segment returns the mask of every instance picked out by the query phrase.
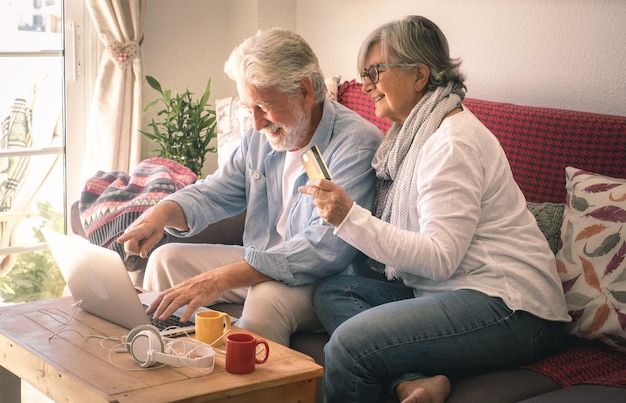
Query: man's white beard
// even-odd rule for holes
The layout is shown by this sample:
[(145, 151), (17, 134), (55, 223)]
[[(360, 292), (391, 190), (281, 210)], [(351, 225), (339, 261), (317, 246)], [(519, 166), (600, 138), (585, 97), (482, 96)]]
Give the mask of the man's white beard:
[[(265, 134), (268, 139), (273, 150), (278, 151), (288, 151), (303, 147), (302, 143), (307, 136), (309, 129), (309, 121), (303, 108), (297, 107), (293, 104), (292, 104), (296, 125), (291, 127), (285, 126), (281, 126), (273, 123), (261, 129), (260, 131)], [(282, 128), (282, 135), (277, 138), (268, 133), (274, 132), (281, 128)]]

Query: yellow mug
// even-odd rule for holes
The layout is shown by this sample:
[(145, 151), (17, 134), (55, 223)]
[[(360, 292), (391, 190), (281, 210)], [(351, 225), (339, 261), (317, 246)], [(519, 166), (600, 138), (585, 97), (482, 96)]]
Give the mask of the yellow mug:
[(223, 312), (211, 310), (204, 310), (196, 313), (195, 320), (195, 338), (214, 347), (222, 346), (224, 342), (224, 336), (230, 331), (231, 325), (231, 319), (229, 315)]

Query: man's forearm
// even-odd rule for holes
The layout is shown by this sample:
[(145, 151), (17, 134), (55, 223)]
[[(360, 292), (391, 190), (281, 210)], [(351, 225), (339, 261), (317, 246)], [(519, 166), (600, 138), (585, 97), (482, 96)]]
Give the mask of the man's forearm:
[(207, 272), (207, 274), (212, 275), (217, 283), (218, 288), (222, 290), (229, 290), (244, 287), (253, 286), (262, 282), (273, 280), (272, 278), (258, 271), (248, 264), (244, 259)]

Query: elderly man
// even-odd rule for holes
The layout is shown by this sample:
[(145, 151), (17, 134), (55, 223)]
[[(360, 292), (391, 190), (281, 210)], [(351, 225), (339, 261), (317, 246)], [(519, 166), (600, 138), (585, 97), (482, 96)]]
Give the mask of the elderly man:
[(326, 160), (334, 182), (342, 186), (359, 205), (372, 208), (375, 176), (370, 162), (382, 138), (380, 131), (355, 113), (326, 97), (323, 73), (311, 48), (299, 35), (278, 28), (259, 32), (234, 49), (225, 66), (226, 74), (236, 82), (240, 99), (251, 115), (253, 126), (245, 135), (229, 161), (202, 182), (188, 187), (168, 197), (147, 211), (119, 238), (128, 252), (144, 256), (161, 239), (164, 229), (178, 236), (191, 236), (203, 230), (208, 225), (247, 210), (242, 246), (203, 244), (171, 243), (159, 247), (149, 257), (143, 288), (161, 291), (160, 297), (147, 309), (158, 319), (164, 319), (181, 306), (188, 305), (182, 319), (187, 320), (196, 308), (220, 302), (244, 302), (244, 309), (237, 325), (286, 346), (293, 331), (321, 328), (312, 304), (312, 293), (318, 282), (327, 276), (351, 270), (358, 251), (333, 234), (333, 228), (321, 219), (314, 205), (314, 198), (297, 192), (298, 187), (308, 182), (299, 157), (313, 145), (317, 145)]

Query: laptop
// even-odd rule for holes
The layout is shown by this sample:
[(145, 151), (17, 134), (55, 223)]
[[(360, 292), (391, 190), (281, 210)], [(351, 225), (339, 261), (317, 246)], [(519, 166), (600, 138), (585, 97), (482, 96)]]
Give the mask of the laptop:
[[(159, 294), (158, 292), (141, 292), (135, 288), (118, 253), (112, 250), (95, 245), (84, 238), (73, 235), (67, 235), (44, 229), (43, 234), (64, 278), (74, 300), (80, 303), (80, 308), (92, 314), (126, 328), (131, 329), (140, 325), (151, 324), (157, 327), (163, 336), (171, 337), (195, 332), (195, 312), (191, 319), (183, 324), (179, 319), (187, 306), (180, 307), (167, 322), (152, 320), (146, 313), (146, 309)], [(210, 309), (202, 307), (196, 311)]]

